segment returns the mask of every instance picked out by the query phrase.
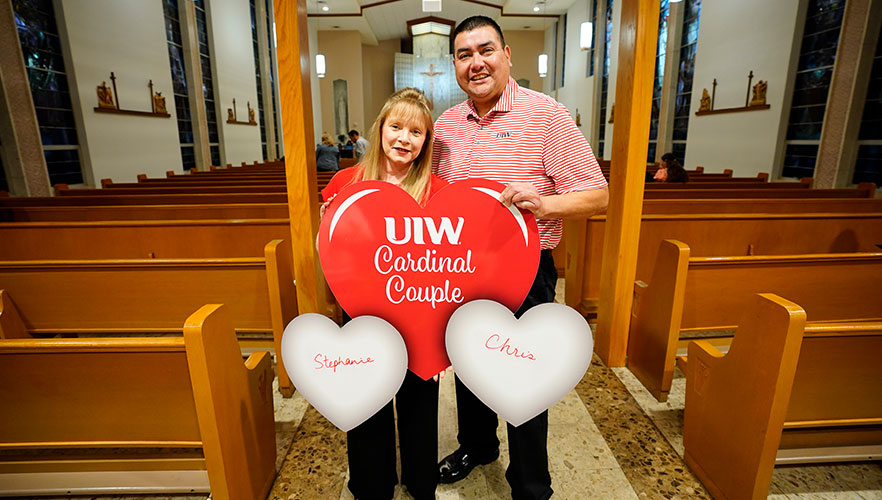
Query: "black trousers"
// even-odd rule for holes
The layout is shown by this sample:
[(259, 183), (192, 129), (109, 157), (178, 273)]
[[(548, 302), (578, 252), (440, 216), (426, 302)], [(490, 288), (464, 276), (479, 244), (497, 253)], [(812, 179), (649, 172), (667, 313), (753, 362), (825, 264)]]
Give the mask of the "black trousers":
[[(403, 383), (395, 398), (398, 415), (398, 431), (401, 459), (402, 483), (416, 500), (434, 499), (438, 478), (438, 383), (431, 379), (425, 381), (408, 370)], [(395, 420), (391, 401), (371, 418), (347, 433), (348, 457), (350, 472), (349, 489), (358, 500), (392, 500), (398, 479), (396, 468)]]
[[(505, 475), (511, 487), (513, 500), (545, 500), (552, 496), (551, 479), (548, 469), (547, 440), (548, 426), (548, 410), (517, 427), (507, 424), (510, 464)], [(458, 426), (458, 441), (462, 449), (477, 454), (489, 454), (499, 447), (499, 441), (496, 435), (497, 415), (466, 388), (457, 378), (455, 384), (456, 391)], [(533, 306), (554, 301), (557, 273), (550, 250), (542, 250), (537, 275), (525, 301), (515, 314), (518, 318)]]

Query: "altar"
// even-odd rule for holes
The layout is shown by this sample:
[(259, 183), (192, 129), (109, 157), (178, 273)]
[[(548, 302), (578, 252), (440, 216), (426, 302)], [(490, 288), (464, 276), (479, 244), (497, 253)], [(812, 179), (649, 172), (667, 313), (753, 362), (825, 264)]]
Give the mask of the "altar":
[(414, 87), (423, 91), (433, 105), (432, 113), (433, 119), (437, 119), (444, 111), (466, 99), (466, 95), (457, 84), (451, 55), (449, 51), (449, 35), (432, 31), (419, 34), (418, 24), (412, 27), (414, 32), (413, 43), (413, 54), (396, 53), (394, 65), (394, 85), (396, 91), (408, 87)]

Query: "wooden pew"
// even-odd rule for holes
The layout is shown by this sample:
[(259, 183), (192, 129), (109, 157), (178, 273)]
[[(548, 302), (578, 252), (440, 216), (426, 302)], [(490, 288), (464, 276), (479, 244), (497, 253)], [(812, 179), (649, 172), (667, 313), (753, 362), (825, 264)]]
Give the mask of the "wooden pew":
[(285, 184), (285, 178), (249, 178), (238, 179), (207, 179), (199, 178), (183, 180), (175, 179), (157, 179), (145, 180), (133, 183), (116, 183), (109, 179), (102, 179), (101, 184), (102, 189), (137, 188), (160, 187), (210, 187), (215, 186), (219, 187), (228, 186), (275, 186), (281, 184)]
[(271, 204), (204, 204), (182, 205), (133, 205), (111, 206), (66, 206), (0, 207), (0, 222), (94, 221), (125, 220), (165, 220), (230, 219), (285, 219), (289, 216), (287, 203), (273, 203)]
[(264, 500), (275, 477), (275, 436), (271, 387), (273, 375), (270, 357), (267, 352), (254, 353), (243, 363), (224, 305), (203, 306), (183, 321), (183, 337), (107, 339), (24, 339), (0, 340), (0, 430), (0, 487), (1, 495), (142, 493), (210, 491), (213, 499)]
[(805, 326), (806, 312), (798, 305), (770, 293), (753, 297), (744, 310), (729, 352), (725, 356), (707, 341), (689, 343), (689, 361), (686, 367), (686, 391), (684, 437), (685, 461), (714, 497), (735, 500), (766, 499), (775, 463), (882, 459), (882, 366), (877, 357), (882, 350), (882, 323), (864, 324), (834, 324), (821, 327)]
[(792, 299), (804, 307), (810, 321), (846, 321), (882, 318), (882, 253), (805, 254), (722, 257), (690, 257), (690, 247), (680, 241), (666, 240), (660, 246), (654, 270), (648, 284), (638, 281), (635, 287), (635, 299), (628, 343), (628, 367), (634, 374), (659, 401), (665, 401), (672, 382), (678, 342), (684, 335), (717, 330), (733, 329), (744, 311), (749, 307), (754, 294), (769, 292)]
[(118, 195), (110, 193), (94, 196), (36, 197), (20, 197), (0, 198), (0, 207), (47, 206), (98, 206), (121, 205), (153, 205), (210, 204), (283, 203), (287, 203), (287, 193), (269, 193), (183, 194), (179, 195), (155, 194)]
[(738, 189), (724, 188), (722, 184), (717, 188), (706, 188), (696, 189), (686, 188), (684, 184), (673, 183), (670, 188), (656, 189), (648, 189), (644, 191), (644, 199), (686, 199), (693, 198), (708, 199), (731, 198), (874, 198), (876, 188), (874, 183), (860, 183), (857, 188), (825, 189), (782, 188), (770, 189), (765, 188), (757, 189), (750, 189), (742, 188)]
[[(641, 221), (636, 280), (648, 281), (652, 275), (660, 243), (667, 238), (690, 242), (693, 256), (718, 256), (864, 252), (876, 251), (882, 229), (882, 213), (844, 213), (682, 214), (643, 214)], [(599, 290), (605, 216), (593, 216), (584, 225), (568, 221), (565, 228), (567, 239), (566, 303), (586, 314), (596, 312)]]
[(298, 313), (290, 244), (279, 239), (266, 244), (263, 258), (10, 261), (0, 261), (0, 289), (4, 289), (0, 306), (0, 337), (37, 337), (96, 334), (120, 336), (135, 333), (178, 333), (188, 314), (205, 303), (225, 303), (233, 326), (247, 344), (250, 339), (271, 339), (276, 353), (280, 391), (287, 396), (293, 395), (293, 387), (284, 369), (281, 357), (281, 338), (285, 327)]
[(263, 242), (278, 239), (290, 239), (289, 220), (285, 219), (220, 219), (101, 221), (93, 222), (22, 222), (0, 223), (0, 260), (82, 259), (210, 258), (215, 257), (255, 257), (264, 255)]
[(212, 194), (229, 193), (286, 193), (286, 188), (284, 184), (275, 185), (261, 184), (263, 185), (245, 186), (180, 186), (158, 187), (140, 187), (105, 189), (92, 189), (88, 188), (76, 189), (68, 189), (55, 184), (55, 196), (94, 196), (98, 195), (159, 194), (165, 195), (170, 194), (191, 194), (208, 193)]
[(652, 190), (666, 190), (670, 189), (675, 190), (714, 189), (810, 189), (812, 185), (810, 177), (807, 182), (770, 182), (744, 181), (727, 180), (701, 181), (691, 181), (686, 183), (666, 182), (648, 183), (644, 186), (647, 191)]

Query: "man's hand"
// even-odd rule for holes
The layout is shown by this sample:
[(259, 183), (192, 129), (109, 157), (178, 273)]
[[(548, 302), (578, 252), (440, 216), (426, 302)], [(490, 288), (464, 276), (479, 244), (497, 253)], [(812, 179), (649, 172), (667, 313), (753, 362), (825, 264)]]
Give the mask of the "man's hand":
[(608, 187), (584, 191), (575, 191), (560, 195), (540, 196), (535, 186), (529, 183), (512, 183), (507, 185), (500, 197), (500, 201), (506, 206), (514, 205), (518, 208), (531, 211), (537, 219), (572, 218), (584, 218), (604, 211), (608, 203)]
[(499, 200), (507, 207), (513, 205), (521, 209), (528, 210), (533, 213), (536, 218), (543, 218), (543, 201), (534, 185), (527, 183), (512, 183), (507, 185), (501, 194)]

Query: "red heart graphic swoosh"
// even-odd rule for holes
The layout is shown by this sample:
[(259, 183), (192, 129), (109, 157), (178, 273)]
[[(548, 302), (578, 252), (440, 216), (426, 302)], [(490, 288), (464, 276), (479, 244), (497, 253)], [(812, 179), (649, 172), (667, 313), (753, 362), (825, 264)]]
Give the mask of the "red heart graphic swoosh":
[(444, 335), (448, 319), (458, 306), (475, 299), (491, 299), (515, 311), (524, 300), (535, 278), (539, 257), (538, 228), (531, 212), (504, 207), (497, 199), (505, 186), (495, 182), (481, 179), (470, 179), (451, 184), (437, 192), (424, 209), (400, 187), (381, 181), (365, 181), (348, 186), (341, 191), (323, 217), (319, 233), (319, 254), (325, 276), (338, 301), (351, 317), (371, 315), (385, 319), (398, 329), (407, 344), (409, 370), (426, 380), (451, 365), (445, 350)]

